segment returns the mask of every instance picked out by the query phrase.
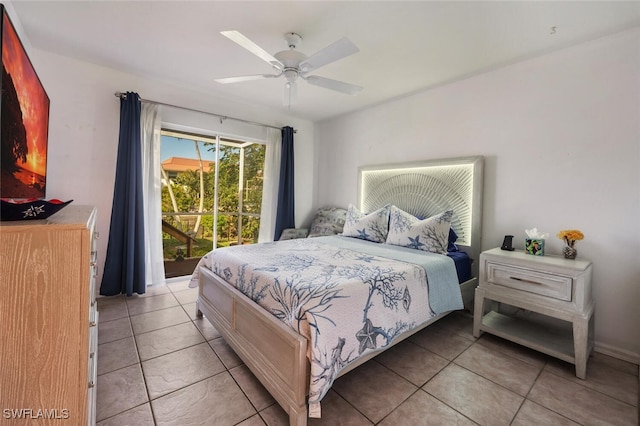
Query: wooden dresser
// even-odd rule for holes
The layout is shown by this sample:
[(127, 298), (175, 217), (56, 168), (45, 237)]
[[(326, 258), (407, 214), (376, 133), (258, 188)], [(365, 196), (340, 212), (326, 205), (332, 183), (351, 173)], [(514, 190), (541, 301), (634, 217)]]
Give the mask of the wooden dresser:
[(97, 254), (95, 225), (96, 209), (90, 206), (69, 205), (46, 220), (0, 222), (0, 425), (95, 424), (97, 331), (98, 315), (95, 299), (96, 261)]

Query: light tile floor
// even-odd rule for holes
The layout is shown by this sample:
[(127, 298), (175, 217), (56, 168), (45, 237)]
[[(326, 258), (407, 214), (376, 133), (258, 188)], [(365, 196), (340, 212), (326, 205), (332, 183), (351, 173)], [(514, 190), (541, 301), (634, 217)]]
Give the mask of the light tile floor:
[[(519, 425), (638, 425), (638, 366), (597, 353), (589, 359), (587, 380), (576, 379), (571, 365), (486, 334), (476, 340), (472, 335), (472, 318), (468, 313), (455, 312), (336, 381), (322, 403), (322, 419), (309, 419), (309, 425)], [(97, 400), (97, 417), (99, 426), (188, 425), (288, 425), (285, 414), (206, 319), (195, 319), (196, 289), (189, 289), (186, 281), (173, 281), (165, 287), (151, 288), (144, 296), (100, 298)]]

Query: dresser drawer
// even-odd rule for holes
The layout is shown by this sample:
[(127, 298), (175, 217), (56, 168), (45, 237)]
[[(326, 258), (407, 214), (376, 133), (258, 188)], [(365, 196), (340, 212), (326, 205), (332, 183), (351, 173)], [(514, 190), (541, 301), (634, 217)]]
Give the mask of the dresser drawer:
[(572, 297), (572, 278), (542, 272), (538, 272), (523, 268), (495, 263), (487, 263), (487, 278), (488, 282), (519, 290), (525, 291), (565, 301), (571, 301)]

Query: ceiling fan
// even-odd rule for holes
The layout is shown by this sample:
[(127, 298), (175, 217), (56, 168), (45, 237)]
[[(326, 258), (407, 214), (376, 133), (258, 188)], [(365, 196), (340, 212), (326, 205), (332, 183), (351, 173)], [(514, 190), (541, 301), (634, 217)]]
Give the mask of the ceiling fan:
[(231, 30), (220, 33), (271, 65), (276, 74), (262, 74), (241, 76), (215, 79), (215, 81), (223, 84), (273, 78), (284, 76), (286, 80), (283, 100), (284, 106), (290, 106), (295, 100), (297, 89), (296, 84), (298, 77), (313, 85), (351, 95), (359, 93), (363, 88), (349, 83), (309, 74), (321, 67), (360, 51), (349, 39), (343, 38), (324, 48), (309, 57), (296, 49), (302, 39), (301, 35), (291, 32), (284, 35), (290, 50), (284, 50), (271, 55), (244, 35), (237, 31)]

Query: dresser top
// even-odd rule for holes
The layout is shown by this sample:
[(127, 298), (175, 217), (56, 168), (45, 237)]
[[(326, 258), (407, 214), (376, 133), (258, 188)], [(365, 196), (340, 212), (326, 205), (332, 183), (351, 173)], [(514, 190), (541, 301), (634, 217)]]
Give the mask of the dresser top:
[(0, 221), (0, 232), (22, 231), (36, 227), (47, 226), (58, 226), (66, 228), (71, 228), (86, 229), (91, 220), (96, 215), (96, 210), (94, 206), (82, 205), (76, 205), (70, 204), (46, 219), (38, 220), (10, 221)]

